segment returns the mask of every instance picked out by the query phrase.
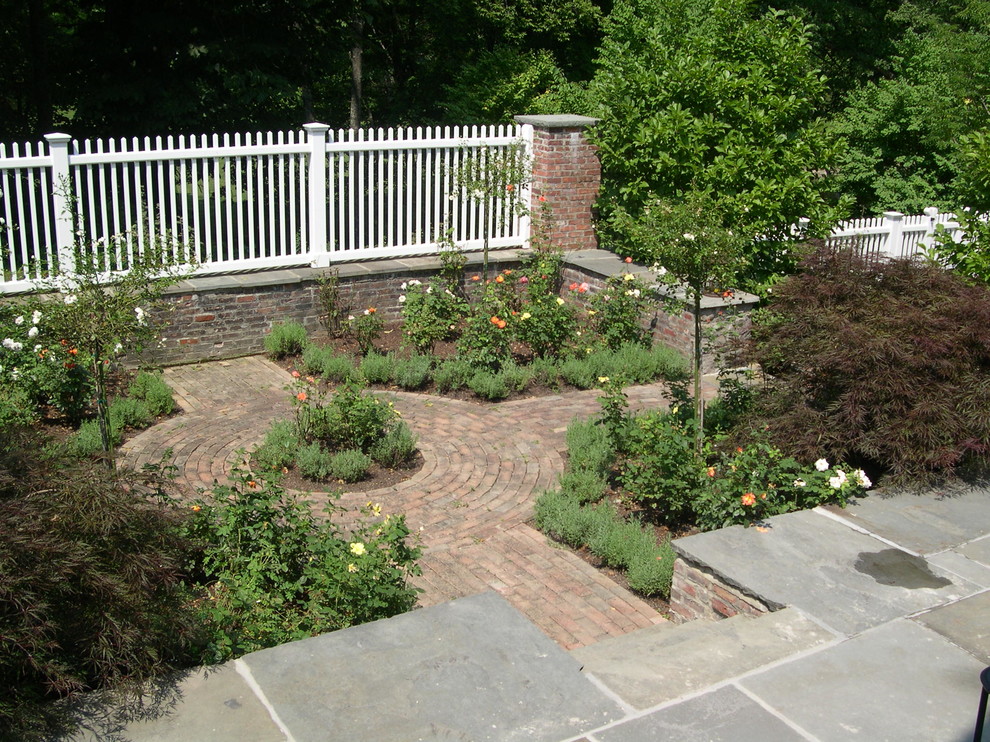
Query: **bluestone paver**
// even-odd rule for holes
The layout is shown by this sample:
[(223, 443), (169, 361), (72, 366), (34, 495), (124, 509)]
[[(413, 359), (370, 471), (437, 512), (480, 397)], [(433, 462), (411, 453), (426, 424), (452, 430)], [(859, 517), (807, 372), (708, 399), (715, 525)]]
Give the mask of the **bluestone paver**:
[(131, 717), (125, 724), (119, 713), (104, 721), (99, 713), (89, 715), (86, 729), (72, 739), (78, 742), (104, 742), (108, 740), (124, 740), (130, 742), (282, 742), (288, 739), (273, 721), (269, 712), (235, 668), (233, 662), (218, 667), (192, 670), (167, 688), (165, 704), (149, 695), (140, 706), (125, 706), (125, 717)]
[(933, 568), (921, 558), (899, 550), (815, 511), (800, 511), (770, 518), (765, 529), (734, 526), (677, 540), (674, 548), (692, 560), (705, 565), (732, 585), (775, 605), (793, 605), (828, 627), (848, 636), (891, 620), (978, 592), (980, 588), (956, 575)]
[(917, 622), (937, 632), (956, 645), (966, 650), (986, 665), (990, 665), (990, 592), (984, 592), (947, 605), (938, 607), (914, 617)]
[(808, 739), (734, 687), (724, 687), (690, 700), (622, 723), (595, 733), (592, 738), (599, 742), (770, 742), (804, 742)]
[(829, 508), (839, 517), (893, 542), (903, 548), (922, 554), (930, 554), (944, 550), (990, 533), (990, 488), (976, 487), (940, 496), (936, 494), (908, 494), (884, 495), (876, 494), (853, 500), (845, 509)]
[(632, 707), (643, 710), (694, 692), (834, 640), (835, 636), (811, 621), (793, 607), (755, 618), (739, 615), (732, 618), (713, 622), (697, 621), (676, 628), (666, 627), (628, 634), (573, 651), (572, 656), (582, 663), (584, 672), (591, 674)]
[(979, 692), (978, 676), (984, 665), (937, 633), (912, 621), (901, 618), (799, 660), (744, 678), (738, 684), (822, 742), (847, 742), (851, 740), (905, 742), (962, 742), (971, 738)]
[(511, 741), (553, 742), (582, 733), (622, 717), (622, 709), (580, 673), (579, 664), (497, 595), (490, 592), (247, 655), (242, 660), (296, 742), (352, 742), (359, 739), (380, 742), (414, 742), (421, 740)]

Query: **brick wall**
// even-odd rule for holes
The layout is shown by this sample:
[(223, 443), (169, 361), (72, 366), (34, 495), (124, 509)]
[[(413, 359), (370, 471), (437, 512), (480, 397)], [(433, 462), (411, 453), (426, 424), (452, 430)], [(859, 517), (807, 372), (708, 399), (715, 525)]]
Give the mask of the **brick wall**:
[(708, 620), (726, 618), (739, 614), (743, 614), (755, 617), (774, 610), (777, 606), (771, 607), (755, 597), (746, 595), (721, 581), (711, 573), (687, 561), (683, 558), (678, 558), (675, 562), (670, 598), (670, 619), (677, 624), (698, 619)]
[(586, 129), (598, 120), (588, 117), (561, 115), (557, 116), (516, 116), (516, 122), (533, 125), (533, 152), (531, 181), (533, 197), (531, 205), (532, 228), (534, 236), (542, 234), (564, 250), (580, 250), (597, 248), (598, 244), (594, 224), (594, 205), (598, 196), (601, 178), (601, 169), (596, 147), (587, 140)]
[[(262, 352), (264, 340), (274, 322), (298, 321), (312, 333), (321, 330), (317, 278), (326, 271), (307, 267), (286, 270), (188, 279), (172, 289), (166, 296), (166, 312), (158, 318), (164, 322), (163, 343), (149, 359), (161, 364), (172, 364), (233, 357)], [(337, 265), (341, 310), (346, 315), (374, 307), (387, 322), (397, 322), (401, 317), (399, 298), (402, 283), (411, 279), (426, 280), (438, 270), (440, 261), (430, 257)], [(652, 282), (651, 274), (643, 267), (623, 263), (617, 256), (597, 250), (568, 253), (563, 273), (565, 290), (572, 298), (586, 298), (603, 288), (608, 277), (627, 271), (639, 272), (645, 280)], [(653, 330), (654, 338), (689, 355), (693, 345), (693, 318), (689, 312), (670, 315), (661, 308), (643, 322)], [(494, 251), (490, 257), (491, 276), (505, 268), (518, 268), (521, 250)], [(465, 272), (466, 279), (480, 270), (481, 255), (471, 253)], [(591, 291), (582, 295), (566, 291), (571, 282), (588, 283)], [(715, 305), (702, 310), (712, 317), (729, 306), (715, 299)], [(743, 322), (752, 304), (738, 306)], [(711, 353), (706, 355), (707, 366), (713, 366)]]

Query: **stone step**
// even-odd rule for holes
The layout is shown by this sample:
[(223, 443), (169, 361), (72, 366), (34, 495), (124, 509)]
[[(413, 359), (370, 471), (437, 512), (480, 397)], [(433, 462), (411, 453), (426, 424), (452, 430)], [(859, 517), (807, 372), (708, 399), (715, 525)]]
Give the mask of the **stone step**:
[(718, 621), (694, 621), (679, 625), (657, 625), (571, 651), (571, 655), (582, 664), (584, 672), (593, 676), (627, 704), (638, 710), (646, 709), (700, 690), (834, 640), (835, 636), (792, 607), (753, 618), (741, 615)]

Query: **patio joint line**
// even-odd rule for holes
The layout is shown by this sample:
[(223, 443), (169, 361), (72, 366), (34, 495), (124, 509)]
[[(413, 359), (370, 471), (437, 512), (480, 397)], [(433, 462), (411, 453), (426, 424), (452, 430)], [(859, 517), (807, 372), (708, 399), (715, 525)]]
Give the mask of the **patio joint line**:
[(272, 720), (285, 737), (287, 742), (296, 742), (294, 737), (279, 716), (273, 705), (269, 700), (264, 692), (253, 676), (249, 667), (242, 659), (238, 658), (233, 662), (235, 669), (270, 715)]

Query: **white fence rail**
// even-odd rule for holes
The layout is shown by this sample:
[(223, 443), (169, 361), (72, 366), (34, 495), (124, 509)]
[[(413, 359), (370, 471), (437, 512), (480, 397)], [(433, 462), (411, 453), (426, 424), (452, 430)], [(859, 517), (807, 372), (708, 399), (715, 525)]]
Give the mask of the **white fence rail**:
[(102, 270), (126, 270), (135, 252), (151, 241), (196, 257), (199, 273), (310, 264), (327, 265), (333, 261), (436, 253), (446, 235), (461, 247), (504, 247), (526, 244), (530, 222), (514, 205), (528, 202), (526, 185), (484, 199), (464, 191), (457, 174), (468, 165), (530, 156), (532, 136), (531, 126), (452, 127), (331, 131), (325, 124), (307, 124), (303, 131), (214, 136), (77, 141), (64, 134), (47, 135), (44, 142), (0, 149), (0, 293), (28, 289), (34, 281), (72, 267), (75, 245), (94, 252)]
[(894, 211), (885, 211), (882, 217), (870, 217), (840, 223), (827, 240), (828, 245), (838, 247), (852, 247), (866, 256), (900, 258), (913, 256), (933, 245), (937, 225), (941, 225), (955, 239), (959, 234), (959, 225), (955, 221), (955, 215), (950, 213), (940, 213), (936, 207), (929, 207), (920, 215), (907, 215)]

